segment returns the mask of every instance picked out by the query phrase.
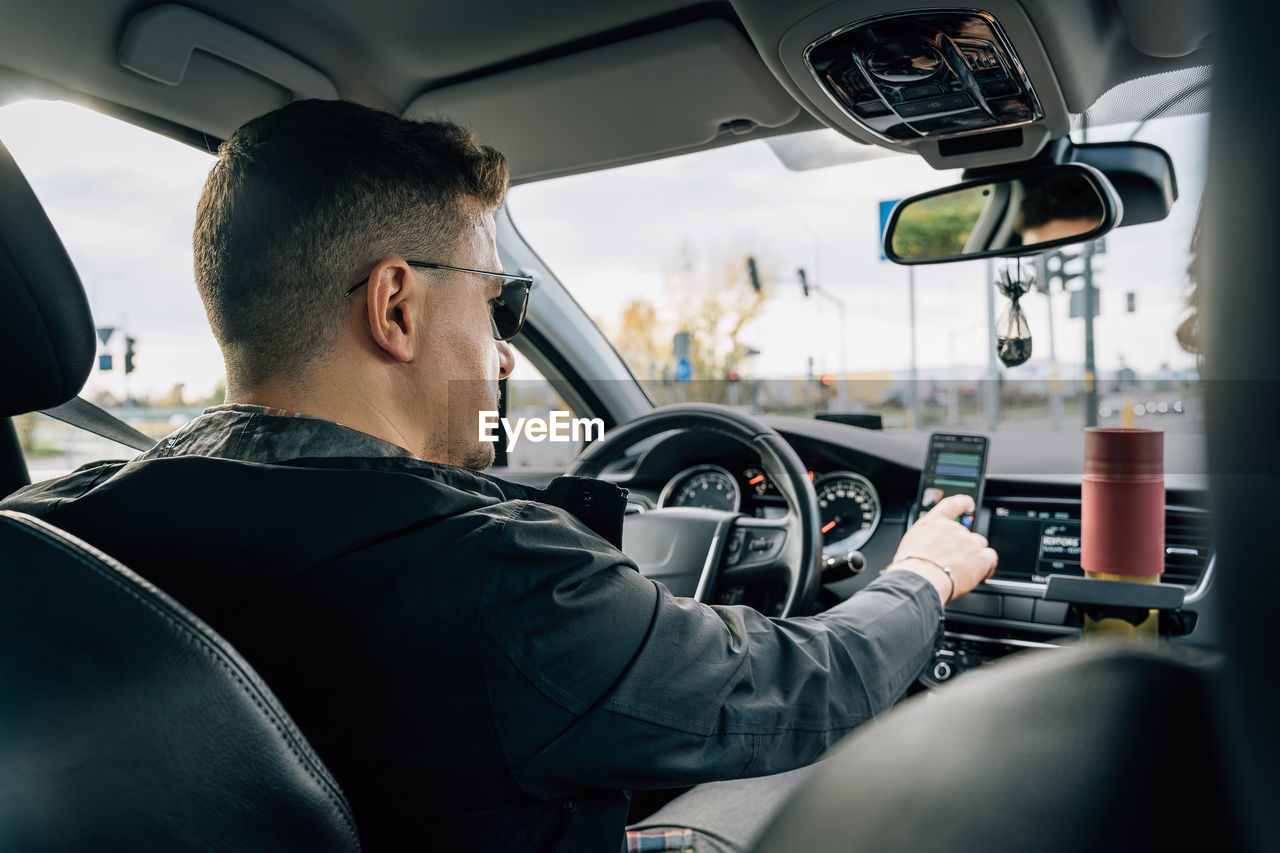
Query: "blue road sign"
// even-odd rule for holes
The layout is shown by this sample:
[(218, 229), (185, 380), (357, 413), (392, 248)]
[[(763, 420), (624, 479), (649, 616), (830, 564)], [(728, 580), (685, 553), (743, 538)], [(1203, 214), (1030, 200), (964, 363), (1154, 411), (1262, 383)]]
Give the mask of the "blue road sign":
[(884, 236), (890, 215), (893, 209), (900, 200), (879, 201), (879, 232), (880, 238), (879, 242), (880, 260), (888, 260), (883, 250)]
[(691, 376), (691, 364), (687, 358), (681, 358), (677, 360), (675, 372), (675, 377), (677, 381), (686, 382), (690, 380)]

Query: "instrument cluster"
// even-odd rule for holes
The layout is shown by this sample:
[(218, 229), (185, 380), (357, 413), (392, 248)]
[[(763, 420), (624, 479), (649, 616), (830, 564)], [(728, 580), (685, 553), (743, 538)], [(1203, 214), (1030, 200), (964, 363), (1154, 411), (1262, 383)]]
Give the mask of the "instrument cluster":
[[(659, 496), (658, 507), (699, 507), (746, 514), (763, 518), (783, 517), (789, 510), (786, 500), (759, 466), (749, 466), (732, 469), (712, 464), (699, 464), (680, 471), (667, 482)], [(853, 471), (840, 470), (822, 473), (810, 471), (821, 516), (824, 551), (843, 553), (861, 547), (874, 533), (882, 514), (881, 499), (874, 485), (865, 477)]]

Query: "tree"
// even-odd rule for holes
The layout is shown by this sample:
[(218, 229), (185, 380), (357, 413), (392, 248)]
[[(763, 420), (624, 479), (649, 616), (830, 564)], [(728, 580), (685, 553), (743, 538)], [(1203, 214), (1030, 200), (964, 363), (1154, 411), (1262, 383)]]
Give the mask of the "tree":
[(612, 341), (621, 356), (635, 374), (643, 379), (661, 379), (662, 368), (668, 366), (672, 356), (671, 337), (664, 324), (660, 322), (657, 308), (648, 299), (634, 298), (624, 304)]
[[(747, 271), (747, 253), (720, 260), (713, 274), (707, 275), (699, 271), (695, 265), (684, 266), (672, 279), (669, 288), (682, 295), (679, 314), (681, 330), (690, 332), (690, 357), (692, 380), (723, 380), (730, 369), (737, 369), (742, 363), (750, 347), (745, 339), (748, 328), (759, 316), (768, 297), (766, 289), (756, 290), (751, 286)], [(769, 272), (762, 270), (761, 279), (767, 281), (770, 277)]]
[[(730, 371), (740, 370), (749, 349), (750, 325), (759, 317), (770, 292), (767, 286), (758, 291), (751, 285), (747, 270), (748, 251), (702, 261), (687, 243), (664, 270), (664, 298), (660, 306), (647, 298), (634, 298), (625, 303), (616, 323), (602, 323), (614, 345), (633, 372), (659, 400), (670, 395), (661, 391), (664, 382), (675, 378), (674, 336), (678, 331), (690, 334), (690, 382), (687, 398), (721, 403), (729, 398), (725, 381)], [(761, 278), (767, 282), (772, 272), (761, 264)]]

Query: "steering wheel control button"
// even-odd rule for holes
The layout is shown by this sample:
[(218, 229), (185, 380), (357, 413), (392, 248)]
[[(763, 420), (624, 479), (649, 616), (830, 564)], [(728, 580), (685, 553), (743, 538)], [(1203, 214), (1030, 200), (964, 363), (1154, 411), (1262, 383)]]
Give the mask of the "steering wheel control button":
[(761, 530), (748, 533), (748, 548), (753, 556), (763, 558), (772, 558), (780, 551), (785, 538), (785, 532), (781, 530)]
[(727, 542), (724, 564), (727, 568), (750, 568), (769, 564), (781, 554), (786, 540), (786, 532), (782, 529), (744, 527), (734, 531)]
[(740, 561), (743, 551), (743, 546), (745, 539), (745, 531), (738, 530), (731, 535), (727, 544), (726, 559), (726, 565), (735, 565)]

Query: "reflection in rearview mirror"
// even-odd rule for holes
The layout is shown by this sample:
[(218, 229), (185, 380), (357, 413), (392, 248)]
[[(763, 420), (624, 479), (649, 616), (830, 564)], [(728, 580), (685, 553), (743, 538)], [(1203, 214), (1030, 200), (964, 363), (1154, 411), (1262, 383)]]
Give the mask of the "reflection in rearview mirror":
[(908, 264), (989, 256), (1028, 254), (1068, 242), (1088, 240), (1101, 235), (1118, 220), (1118, 201), (1102, 175), (1089, 168), (1074, 164), (1035, 169), (1017, 176), (982, 182), (971, 182), (904, 200), (895, 210), (884, 238), (889, 258)]

